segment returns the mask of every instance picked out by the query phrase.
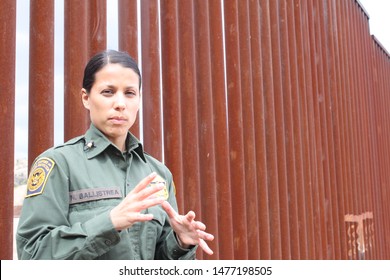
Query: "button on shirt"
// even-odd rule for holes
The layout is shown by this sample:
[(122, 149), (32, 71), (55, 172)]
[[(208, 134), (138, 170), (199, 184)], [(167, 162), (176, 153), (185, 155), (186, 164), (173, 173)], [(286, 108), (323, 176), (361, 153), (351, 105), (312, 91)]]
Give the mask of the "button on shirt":
[[(160, 205), (149, 208), (143, 212), (153, 214), (153, 220), (136, 224), (125, 230), (119, 231), (115, 230), (109, 215), (111, 209), (117, 205), (140, 181), (154, 171), (165, 181), (169, 203), (177, 210), (174, 187), (171, 173), (166, 166), (144, 152), (141, 143), (129, 132), (126, 143), (127, 150), (123, 153), (118, 149), (92, 124), (85, 135), (71, 140), (63, 145), (48, 150), (37, 158), (30, 174), (28, 193), (24, 201), (16, 236), (17, 249), (19, 259), (194, 259), (196, 248), (186, 249), (180, 247), (173, 231), (169, 224), (168, 216)], [(36, 178), (36, 185), (31, 183)], [(29, 186), (37, 186), (36, 190)], [(34, 174), (34, 165), (37, 170)]]

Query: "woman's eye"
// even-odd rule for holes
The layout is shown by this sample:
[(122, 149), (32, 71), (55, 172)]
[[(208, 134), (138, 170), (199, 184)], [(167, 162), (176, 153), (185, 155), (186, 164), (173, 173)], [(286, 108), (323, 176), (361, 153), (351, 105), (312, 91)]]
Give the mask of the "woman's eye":
[(105, 89), (107, 90), (103, 90), (101, 93), (104, 95), (112, 95), (113, 93), (113, 91), (109, 89)]
[(125, 95), (134, 96), (136, 95), (136, 93), (132, 91), (129, 91), (125, 93), (127, 94)]

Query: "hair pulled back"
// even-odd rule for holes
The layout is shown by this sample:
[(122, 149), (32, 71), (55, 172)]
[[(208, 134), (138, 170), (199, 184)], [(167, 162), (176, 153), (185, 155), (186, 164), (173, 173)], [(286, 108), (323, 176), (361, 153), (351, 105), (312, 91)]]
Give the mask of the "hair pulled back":
[(137, 64), (135, 61), (128, 53), (114, 50), (105, 50), (95, 55), (90, 59), (85, 68), (84, 73), (83, 81), (82, 85), (85, 90), (89, 93), (95, 81), (95, 74), (101, 70), (105, 66), (109, 64), (113, 64), (117, 63), (126, 68), (132, 69), (139, 77), (139, 88), (141, 88), (141, 74)]

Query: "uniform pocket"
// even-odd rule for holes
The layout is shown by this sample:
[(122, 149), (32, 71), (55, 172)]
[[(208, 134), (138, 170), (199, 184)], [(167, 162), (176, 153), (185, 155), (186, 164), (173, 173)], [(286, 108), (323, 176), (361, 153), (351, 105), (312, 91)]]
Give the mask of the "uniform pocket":
[(166, 218), (166, 214), (165, 212), (162, 208), (161, 206), (153, 206), (155, 207), (148, 208), (146, 212), (146, 213), (154, 215), (153, 216), (153, 220), (154, 220), (160, 224), (162, 227), (165, 223)]
[(105, 212), (109, 211), (121, 202), (122, 199), (109, 198), (111, 199), (104, 199), (93, 201), (91, 201), (70, 205), (69, 210), (69, 218), (70, 224), (73, 224), (79, 222), (83, 223)]
[(146, 250), (145, 249), (145, 254), (144, 259), (154, 259), (155, 253), (158, 248), (161, 244), (161, 238), (163, 234), (163, 231), (166, 218), (165, 217), (165, 212), (160, 206), (156, 206), (148, 209), (145, 213), (153, 214), (153, 218), (151, 221), (144, 223), (144, 239), (141, 235), (141, 241), (144, 245)]

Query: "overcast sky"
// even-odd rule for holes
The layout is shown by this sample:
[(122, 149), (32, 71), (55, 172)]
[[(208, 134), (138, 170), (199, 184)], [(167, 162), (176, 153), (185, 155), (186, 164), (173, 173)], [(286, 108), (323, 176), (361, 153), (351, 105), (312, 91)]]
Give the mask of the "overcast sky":
[(390, 25), (390, 0), (358, 0), (364, 7), (370, 17), (369, 22), (371, 34), (375, 35), (388, 52), (390, 52), (390, 33), (389, 29)]
[[(17, 21), (16, 50), (16, 91), (15, 130), (15, 159), (23, 158), (27, 158), (28, 140), (28, 84), (29, 36), (29, 0), (17, 0)], [(55, 29), (55, 129), (54, 144), (57, 145), (63, 143), (63, 90), (64, 86), (63, 71), (63, 57), (64, 33), (63, 24), (64, 20), (63, 13), (64, 0), (55, 0), (55, 18), (56, 22)], [(390, 33), (388, 28), (390, 27), (390, 0), (359, 0), (369, 15), (370, 32), (375, 35), (386, 49), (390, 52)], [(117, 22), (115, 16), (115, 12), (117, 9), (117, 0), (107, 0), (108, 6), (108, 22), (110, 22), (107, 32), (108, 39), (107, 40), (108, 48), (113, 49), (118, 49), (116, 32), (117, 28)]]

